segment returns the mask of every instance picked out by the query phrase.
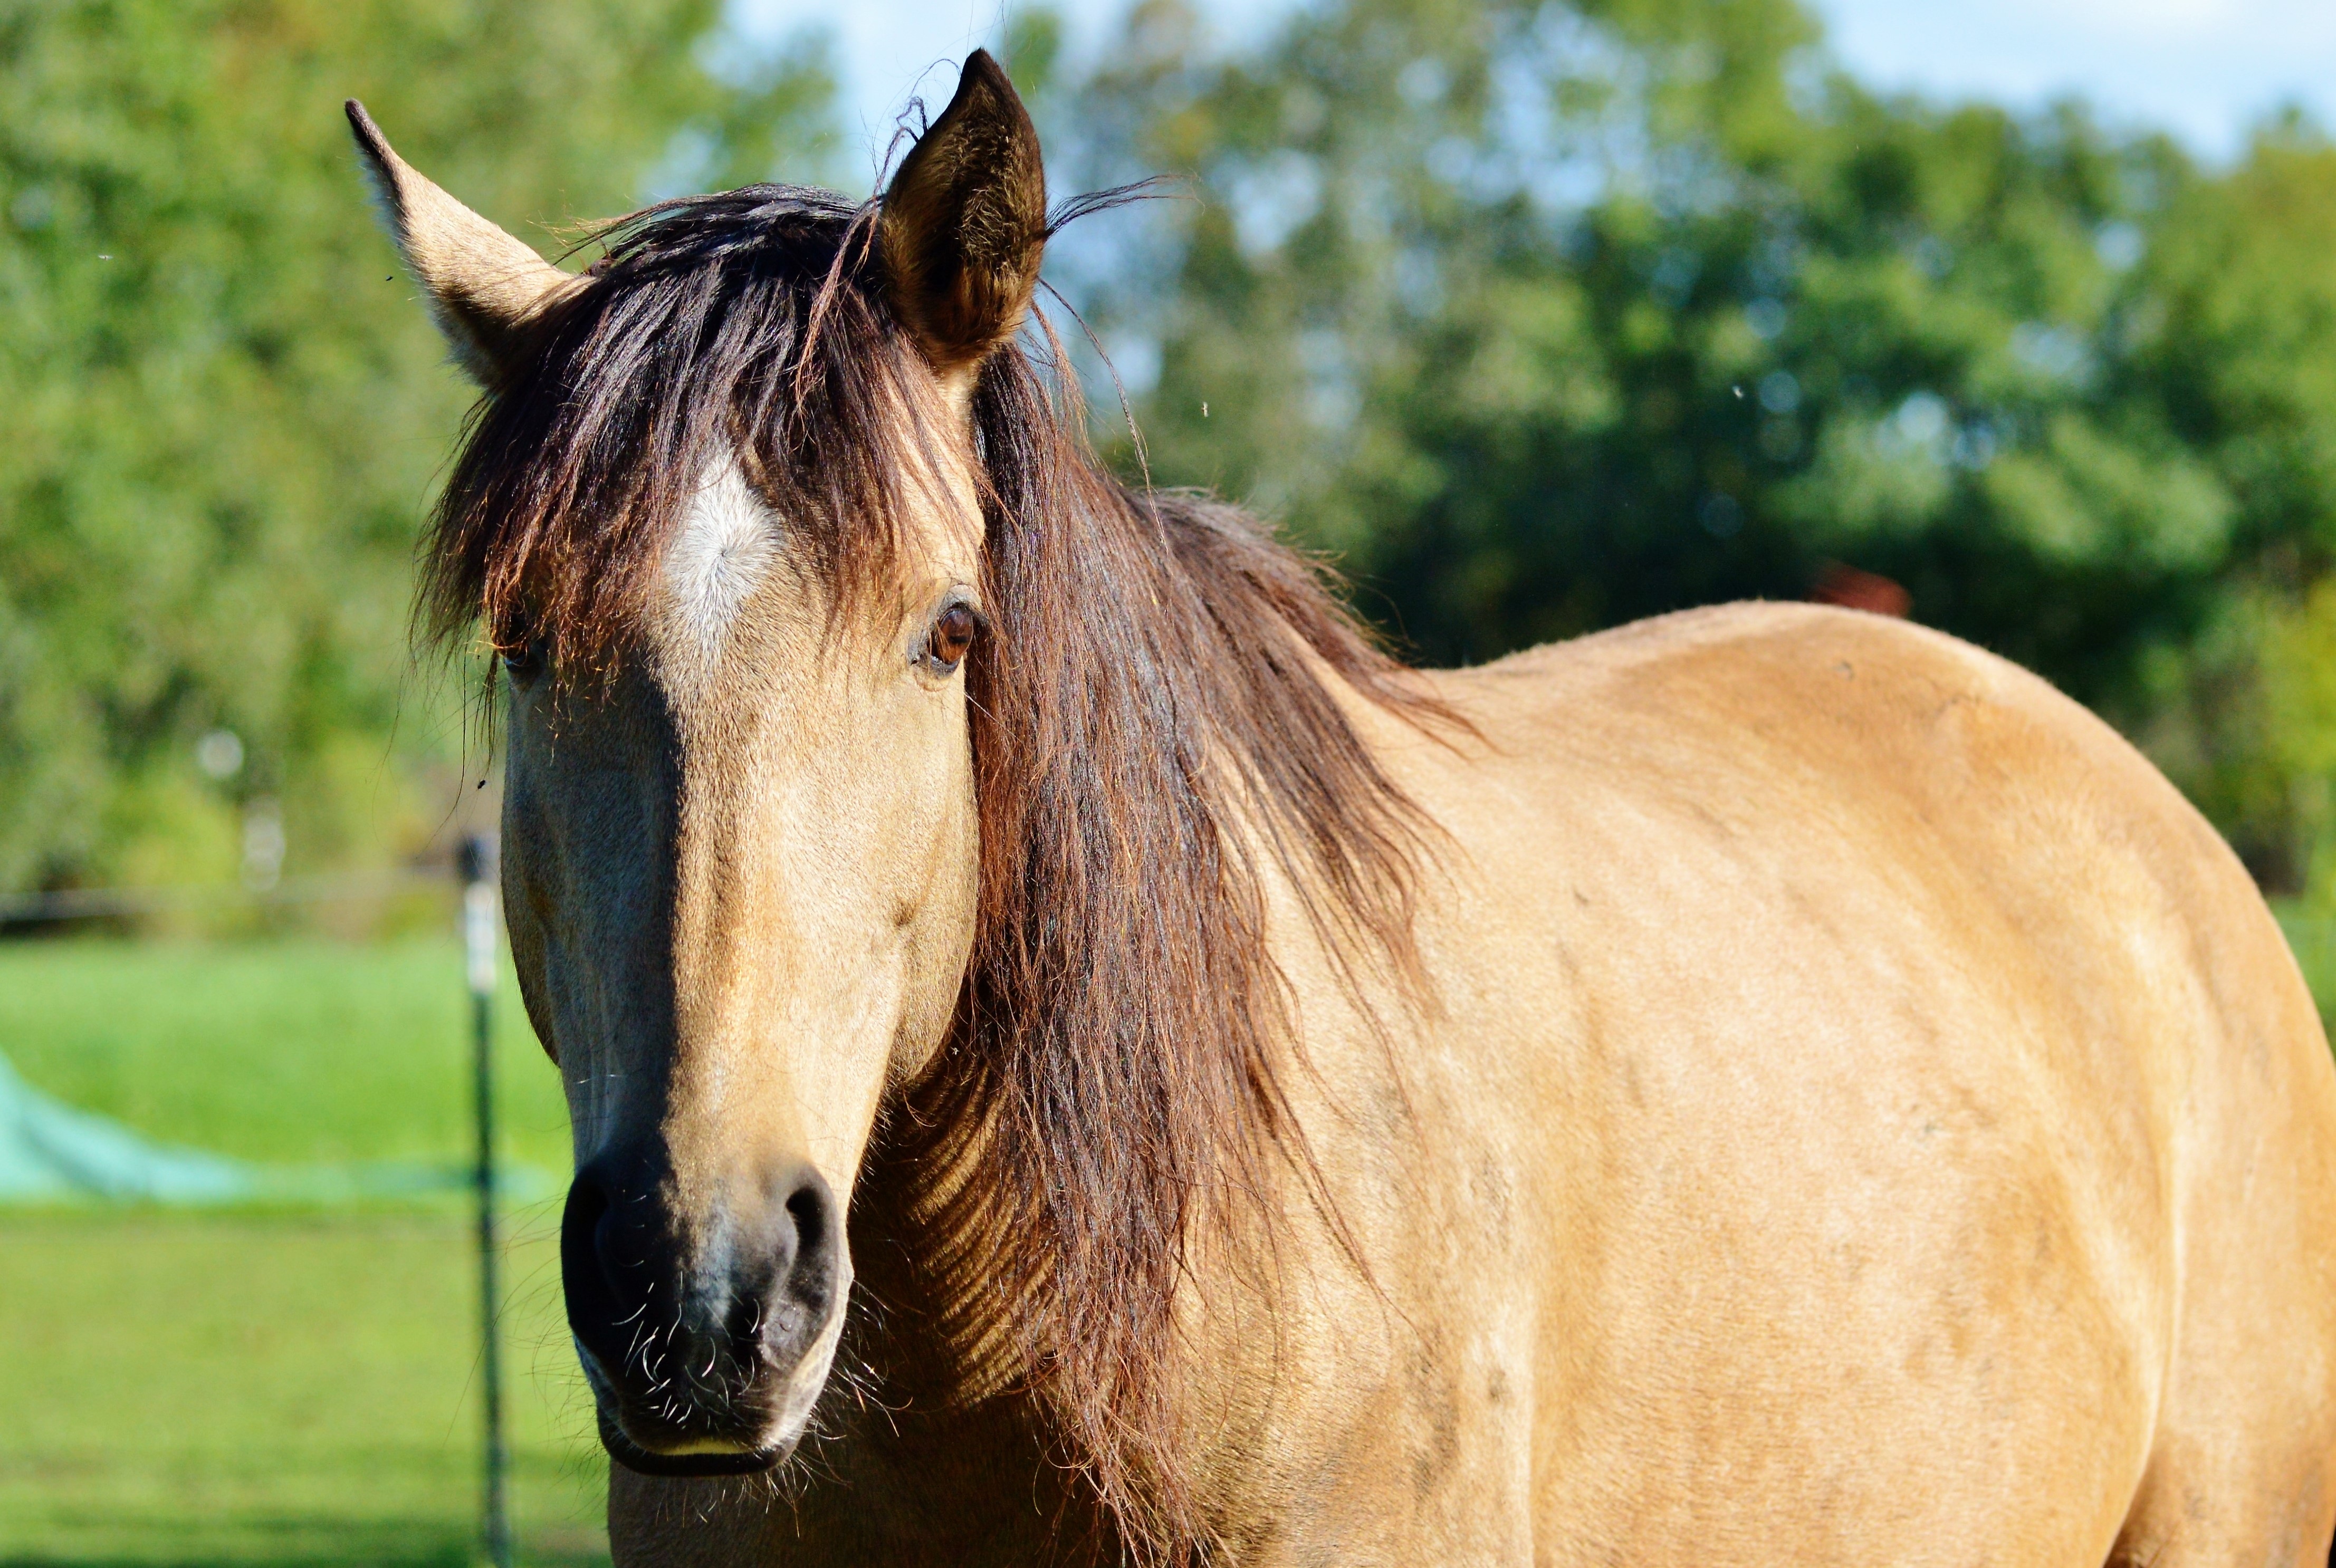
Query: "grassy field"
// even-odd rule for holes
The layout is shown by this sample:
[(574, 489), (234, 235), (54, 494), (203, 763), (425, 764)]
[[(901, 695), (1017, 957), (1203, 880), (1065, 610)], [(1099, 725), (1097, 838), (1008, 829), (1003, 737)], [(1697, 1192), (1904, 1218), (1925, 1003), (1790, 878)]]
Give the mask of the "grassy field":
[[(287, 1162), (466, 1157), (470, 1136), (468, 1002), (460, 953), (452, 939), (355, 945), (320, 941), (237, 944), (71, 942), (0, 944), (0, 1047), (28, 1081), (80, 1108), (111, 1116), (151, 1137), (256, 1160)], [(497, 1079), (504, 1156), (560, 1172), (570, 1163), (559, 1078), (529, 1030), (513, 984), (504, 984), (498, 1011)]]
[[(0, 1568), (324, 1568), (324, 1564), (452, 1565), (474, 1561), (477, 1434), (473, 1263), (461, 1209), (441, 1199), (400, 1212), (194, 1214), (85, 1209), (0, 1212)], [(0, 1046), (33, 1084), (158, 1138), (265, 1161), (459, 1160), (468, 1140), (467, 1063), (460, 961), (451, 941), (380, 945), (25, 944), (0, 946)], [(552, 1200), (514, 1215), (505, 1321), (515, 1443), (514, 1503), (523, 1562), (564, 1565), (603, 1562), (603, 1464), (561, 1322)], [(540, 1055), (507, 986), (496, 1052), (511, 1156), (556, 1173), (568, 1162), (556, 1072)], [(2336, 1000), (2336, 923), (2289, 918), (2290, 934), (2324, 1005)]]
[[(400, 1211), (223, 1214), (0, 1209), (0, 1565), (452, 1565), (474, 1560), (477, 1477), (475, 1273), (462, 1209), (439, 1199)], [(34, 1085), (165, 1140), (272, 1162), (462, 1158), (468, 1140), (468, 1074), (459, 954), (451, 941), (384, 945), (24, 944), (0, 947), (0, 1047)], [(560, 1320), (553, 1201), (513, 1215), (504, 1330), (515, 1448), (514, 1504), (523, 1562), (569, 1565), (603, 1562), (603, 1466)], [(569, 1161), (558, 1082), (507, 991), (497, 1046), (509, 1155), (558, 1174)]]

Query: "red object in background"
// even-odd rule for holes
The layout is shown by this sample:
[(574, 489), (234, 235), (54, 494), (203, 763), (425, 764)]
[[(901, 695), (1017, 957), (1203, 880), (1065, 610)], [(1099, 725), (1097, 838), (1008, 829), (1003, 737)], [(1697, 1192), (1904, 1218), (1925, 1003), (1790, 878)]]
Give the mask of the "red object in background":
[(1904, 586), (1891, 578), (1840, 563), (1829, 563), (1808, 595), (1808, 600), (1901, 618), (1910, 615), (1912, 595)]

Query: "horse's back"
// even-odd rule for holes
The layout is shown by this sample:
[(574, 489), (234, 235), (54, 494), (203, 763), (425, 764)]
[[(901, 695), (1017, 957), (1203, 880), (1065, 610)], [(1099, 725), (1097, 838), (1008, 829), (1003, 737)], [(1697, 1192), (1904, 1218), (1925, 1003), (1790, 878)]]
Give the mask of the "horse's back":
[(1952, 639), (1874, 617), (1804, 606), (1747, 605), (1672, 617), (1441, 678), (1486, 744), (1405, 748), (1397, 763), (1448, 835), (1449, 891), (1425, 927), (1457, 1064), (1426, 1099), (1454, 1136), (1512, 1152), (1511, 1183), (1539, 1204), (1514, 1256), (1537, 1304), (1533, 1474), (1543, 1554), (1655, 1561), (2102, 1560), (2114, 1542), (2146, 1561), (2301, 1561), (2327, 1533), (2336, 1449), (2336, 1077), (2309, 997), (2262, 898), (2212, 828), (2115, 732), (2029, 674)]

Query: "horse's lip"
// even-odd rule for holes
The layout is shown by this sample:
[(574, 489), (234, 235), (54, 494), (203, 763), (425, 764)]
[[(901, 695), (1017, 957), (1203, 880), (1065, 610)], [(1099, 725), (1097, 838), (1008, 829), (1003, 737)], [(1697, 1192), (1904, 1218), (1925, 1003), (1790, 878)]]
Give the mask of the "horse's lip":
[(762, 1447), (719, 1446), (698, 1439), (685, 1450), (662, 1452), (647, 1448), (628, 1437), (604, 1407), (598, 1410), (599, 1435), (605, 1447), (614, 1460), (636, 1473), (655, 1476), (701, 1477), (758, 1474), (771, 1469), (785, 1458), (792, 1443)]

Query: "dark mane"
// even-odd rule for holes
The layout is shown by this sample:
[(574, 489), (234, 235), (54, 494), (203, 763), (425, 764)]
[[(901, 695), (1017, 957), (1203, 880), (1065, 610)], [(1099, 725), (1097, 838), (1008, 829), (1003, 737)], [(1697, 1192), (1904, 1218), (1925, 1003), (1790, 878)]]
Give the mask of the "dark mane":
[[(954, 1031), (932, 1073), (890, 1108), (872, 1161), (923, 1180), (906, 1202), (932, 1295), (969, 1304), (948, 1331), (1038, 1394), (1062, 1446), (1139, 1553), (1181, 1558), (1206, 1532), (1173, 1443), (1172, 1302), (1199, 1226), (1241, 1247), (1282, 1223), (1271, 1194), (1313, 1165), (1284, 1098), (1286, 996), (1265, 941), (1267, 878), (1286, 876), (1341, 962), (1386, 961), (1408, 973), (1417, 818), (1348, 722), (1332, 680), (1412, 717), (1440, 714), (1338, 603), (1320, 571), (1236, 510), (1196, 496), (1131, 491), (1089, 457), (1068, 380), (1017, 343), (986, 361), (972, 402), (988, 530), (985, 596), (994, 625), (967, 666), (982, 851), (978, 934)], [(482, 621), (498, 646), (540, 640), (562, 670), (603, 668), (620, 656), (645, 575), (714, 442), (735, 443), (754, 479), (805, 537), (841, 593), (882, 571), (900, 538), (901, 491), (922, 433), (899, 417), (913, 353), (864, 252), (870, 209), (797, 189), (760, 187), (658, 207), (612, 227), (593, 282), (548, 324), (531, 365), (482, 402), (442, 502), (424, 559), (424, 623), (443, 638)]]
[(838, 267), (866, 212), (829, 193), (791, 187), (760, 186), (657, 206), (599, 230), (606, 254), (589, 269), (592, 283), (540, 325), (535, 353), (476, 407), (423, 550), (421, 605), (425, 631), (440, 641), (459, 637), (482, 616), (492, 645), (507, 651), (536, 640), (571, 679), (620, 655), (646, 572), (712, 451), (734, 447), (755, 481), (819, 553), (822, 567), (848, 585), (890, 558), (898, 540), (900, 456), (867, 433), (896, 429), (909, 346), (869, 289), (846, 286)]

